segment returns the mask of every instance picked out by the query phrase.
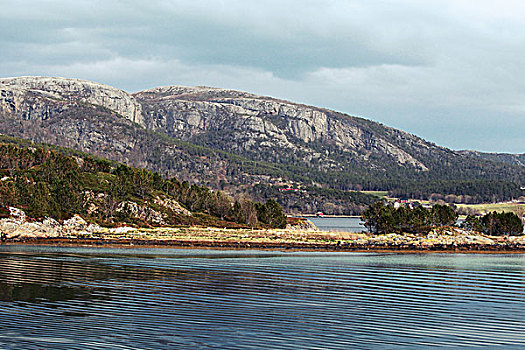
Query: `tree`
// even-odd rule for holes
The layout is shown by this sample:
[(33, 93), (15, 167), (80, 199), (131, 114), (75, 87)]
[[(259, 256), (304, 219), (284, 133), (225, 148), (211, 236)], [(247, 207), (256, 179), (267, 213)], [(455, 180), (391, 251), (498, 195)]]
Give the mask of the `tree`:
[(286, 215), (283, 213), (282, 208), (274, 199), (270, 199), (263, 205), (259, 205), (257, 209), (258, 215), (258, 220), (263, 223), (268, 225), (274, 228), (286, 228)]
[(243, 197), (240, 201), (241, 208), (243, 215), (243, 223), (245, 223), (253, 227), (255, 227), (258, 223), (257, 213), (257, 209), (256, 204), (252, 201), (248, 199), (244, 198)]
[(456, 224), (458, 217), (458, 215), (455, 210), (451, 207), (446, 205), (441, 205), (437, 204), (432, 207), (431, 214), (431, 224), (441, 226), (452, 226)]
[(409, 210), (410, 215), (409, 216), (408, 227), (405, 229), (409, 232), (414, 233), (419, 233), (425, 230), (430, 226), (431, 222), (430, 218), (431, 214), (428, 210), (421, 206), (417, 206), (413, 209)]
[(392, 231), (397, 228), (394, 212), (396, 210), (390, 205), (386, 205), (382, 202), (379, 201), (374, 204), (369, 206), (363, 213), (361, 217), (369, 231), (370, 232), (377, 234), (387, 233)]
[(370, 232), (378, 234), (399, 232), (410, 233), (420, 233), (428, 231), (433, 226), (444, 226), (455, 225), (457, 218), (457, 214), (453, 208), (443, 205), (436, 205), (431, 209), (427, 209), (420, 205), (415, 204), (413, 207), (403, 206), (396, 208), (392, 205), (381, 202), (377, 202), (369, 206), (363, 213), (361, 217)]
[(498, 213), (494, 211), (485, 215), (481, 219), (482, 231), (490, 235), (518, 235), (523, 233), (523, 224), (520, 219), (515, 213), (509, 212)]
[(461, 227), (471, 231), (482, 232), (483, 230), (483, 226), (479, 217), (472, 215), (468, 215), (465, 220), (461, 223)]

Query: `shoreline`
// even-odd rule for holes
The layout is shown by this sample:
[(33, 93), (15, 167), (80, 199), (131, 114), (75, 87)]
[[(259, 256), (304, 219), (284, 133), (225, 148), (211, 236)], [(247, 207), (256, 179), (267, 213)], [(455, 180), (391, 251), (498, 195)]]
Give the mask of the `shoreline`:
[(118, 238), (70, 238), (64, 237), (48, 238), (36, 237), (4, 241), (0, 246), (12, 246), (23, 245), (69, 247), (100, 247), (123, 248), (146, 248), (207, 249), (238, 249), (302, 251), (350, 252), (431, 253), (456, 253), (460, 254), (471, 253), (498, 253), (505, 254), (510, 253), (521, 254), (525, 253), (525, 245), (521, 244), (435, 244), (431, 246), (421, 246), (410, 244), (403, 244), (397, 245), (385, 244), (326, 242), (279, 242), (263, 241), (259, 242), (214, 240), (190, 240), (170, 239)]
[(301, 218), (321, 218), (319, 219), (326, 218), (361, 218), (361, 216), (357, 215), (331, 215), (323, 214), (322, 216), (318, 216), (315, 214), (305, 214), (303, 215), (293, 215), (293, 217)]

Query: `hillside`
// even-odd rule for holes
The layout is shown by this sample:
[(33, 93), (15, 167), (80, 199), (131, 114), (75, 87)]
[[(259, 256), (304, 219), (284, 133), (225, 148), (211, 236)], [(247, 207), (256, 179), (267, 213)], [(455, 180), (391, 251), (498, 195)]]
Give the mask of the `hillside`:
[(467, 150), (459, 152), (462, 154), (467, 155), (473, 157), (478, 157), (483, 159), (505, 163), (514, 165), (525, 166), (525, 153), (521, 154), (517, 154), (495, 153), (489, 153)]
[[(69, 147), (135, 166), (157, 171), (163, 175), (206, 185), (233, 193), (245, 193), (263, 200), (264, 193), (273, 193), (279, 187), (311, 188), (309, 198), (297, 198), (288, 208), (296, 207), (306, 200), (316, 210), (334, 206), (335, 199), (343, 196), (336, 191), (365, 190), (387, 190), (396, 195), (421, 198), (454, 196), (455, 200), (466, 202), (503, 200), (521, 195), (519, 184), (525, 176), (525, 168), (490, 160), (440, 147), (415, 136), (371, 121), (324, 109), (242, 92), (215, 88), (170, 86), (147, 90), (132, 94), (108, 86), (74, 79), (30, 77), (0, 79), (0, 132), (12, 136)], [(337, 202), (335, 206), (338, 213), (357, 213), (372, 197), (362, 196)], [(285, 196), (280, 203), (290, 202)]]
[(286, 220), (279, 206), (273, 201), (262, 204), (241, 198), (236, 200), (219, 191), (212, 191), (206, 187), (179, 181), (175, 178), (163, 179), (159, 174), (113, 162), (69, 149), (37, 145), (26, 141), (2, 136), (0, 142), (0, 216), (9, 214), (8, 206), (23, 209), (31, 219), (41, 219), (50, 217), (56, 220), (65, 220), (79, 214), (89, 222), (107, 226), (130, 224), (139, 226), (206, 225), (225, 227), (284, 227)]

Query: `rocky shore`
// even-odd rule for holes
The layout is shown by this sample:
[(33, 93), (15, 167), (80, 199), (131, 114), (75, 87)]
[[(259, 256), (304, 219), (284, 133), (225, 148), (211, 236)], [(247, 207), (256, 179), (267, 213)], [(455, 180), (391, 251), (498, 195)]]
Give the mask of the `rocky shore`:
[(231, 229), (207, 227), (165, 227), (144, 229), (128, 227), (104, 228), (87, 222), (78, 215), (61, 223), (51, 218), (30, 222), (23, 211), (10, 207), (10, 216), (0, 220), (0, 231), (3, 244), (83, 245), (88, 246), (115, 245), (120, 246), (183, 247), (278, 249), (328, 250), (345, 251), (446, 251), (469, 252), (487, 251), (496, 252), (525, 252), (525, 235), (517, 236), (490, 236), (454, 227), (447, 227), (436, 229), (426, 234), (396, 234), (374, 235), (368, 233), (328, 232), (319, 231), (306, 221), (294, 226), (290, 226), (285, 229), (274, 229), (270, 230), (260, 229)]

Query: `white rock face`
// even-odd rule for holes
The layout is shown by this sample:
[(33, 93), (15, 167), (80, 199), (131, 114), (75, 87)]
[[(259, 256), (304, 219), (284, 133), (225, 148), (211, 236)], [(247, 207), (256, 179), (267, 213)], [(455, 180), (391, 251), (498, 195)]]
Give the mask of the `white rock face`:
[(83, 218), (78, 215), (74, 215), (73, 217), (64, 221), (63, 225), (65, 228), (72, 229), (82, 229), (87, 228), (88, 224)]
[(192, 216), (192, 213), (188, 210), (183, 207), (182, 207), (180, 203), (172, 199), (164, 197), (162, 197), (164, 198), (156, 197), (154, 201), (157, 204), (170, 210), (171, 210), (176, 213), (179, 214), (186, 216)]
[(126, 213), (131, 216), (153, 224), (165, 225), (166, 223), (164, 220), (165, 215), (149, 207), (140, 205), (135, 202), (129, 201), (124, 201), (119, 203), (116, 209), (116, 212), (122, 212)]
[[(122, 90), (102, 84), (76, 79), (41, 77), (17, 77), (0, 79), (0, 84), (4, 85), (4, 90), (0, 89), (2, 95), (0, 104), (10, 106), (13, 100), (16, 106), (16, 99), (20, 97), (24, 90), (42, 94), (46, 97), (66, 100), (73, 99), (101, 106), (111, 110), (136, 123), (143, 124), (141, 103), (140, 105), (133, 96)], [(5, 86), (12, 87), (9, 91)]]
[(24, 211), (20, 209), (12, 207), (9, 207), (10, 215), (11, 218), (20, 222), (25, 222), (26, 220), (26, 215)]
[(17, 208), (9, 208), (10, 212), (10, 218), (5, 218), (0, 220), (0, 231), (8, 238), (20, 237), (21, 238), (48, 237), (72, 236), (95, 233), (101, 230), (100, 226), (88, 223), (78, 215), (73, 216), (71, 219), (65, 220), (63, 224), (51, 218), (46, 218), (40, 222), (28, 222), (25, 212)]
[[(350, 117), (345, 117), (327, 110), (236, 91), (203, 87), (192, 88), (175, 86), (145, 90), (134, 95), (143, 104), (144, 124), (149, 128), (167, 133), (179, 138), (185, 138), (212, 133), (223, 133), (229, 140), (231, 149), (257, 152), (261, 146), (280, 151), (297, 153), (301, 152), (311, 159), (321, 159), (324, 155), (309, 147), (314, 142), (334, 146), (366, 161), (369, 155), (374, 153), (387, 155), (399, 164), (423, 171), (429, 170), (424, 164), (398, 146), (388, 141), (383, 137), (373, 132), (368, 132)], [(418, 143), (412, 135), (407, 134), (401, 136), (413, 142)], [(323, 162), (330, 166), (331, 160), (324, 157)], [(303, 145), (299, 144), (297, 140), (301, 141)]]
[(307, 219), (303, 219), (299, 221), (298, 222), (298, 223), (294, 225), (290, 224), (287, 224), (286, 227), (287, 230), (304, 231), (319, 231), (319, 230), (315, 225), (314, 223)]

